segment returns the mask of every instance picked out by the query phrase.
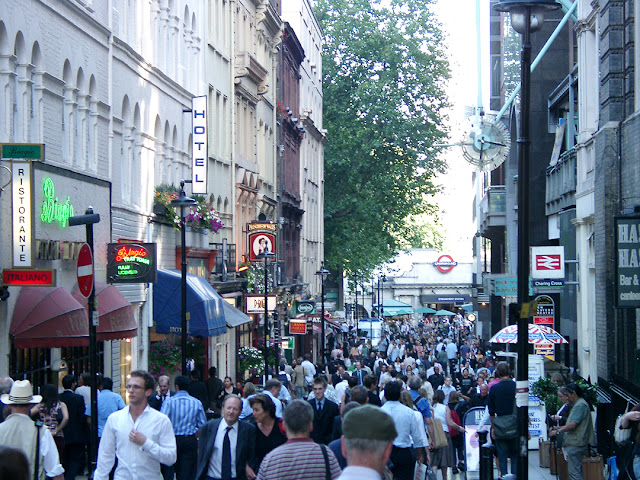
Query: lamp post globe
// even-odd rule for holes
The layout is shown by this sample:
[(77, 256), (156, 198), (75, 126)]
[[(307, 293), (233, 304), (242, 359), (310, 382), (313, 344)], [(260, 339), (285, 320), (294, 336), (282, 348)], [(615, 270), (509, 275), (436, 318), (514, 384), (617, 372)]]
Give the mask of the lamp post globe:
[(320, 354), (321, 360), (324, 365), (324, 356), (325, 334), (324, 326), (325, 322), (324, 318), (325, 306), (324, 299), (325, 301), (325, 281), (330, 272), (324, 267), (324, 260), (321, 264), (321, 268), (314, 274), (320, 276), (321, 282), (321, 312), (320, 316), (321, 326)]
[[(500, 0), (493, 5), (494, 10), (510, 13), (512, 26), (517, 32), (522, 34), (521, 63), (520, 126), (518, 142), (518, 165), (517, 280), (517, 296), (520, 313), (528, 306), (529, 270), (529, 208), (529, 165), (531, 84), (530, 80), (531, 66), (531, 33), (542, 28), (545, 11), (561, 7), (553, 0)], [(528, 337), (528, 317), (519, 313), (518, 320), (516, 395), (518, 437), (515, 447), (517, 451), (517, 478), (523, 480), (528, 479), (528, 354), (529, 350)]]
[(180, 208), (181, 253), (181, 339), (182, 361), (182, 375), (188, 375), (187, 368), (187, 360), (186, 356), (188, 331), (186, 314), (187, 308), (187, 272), (186, 249), (186, 230), (184, 209), (196, 204), (196, 200), (187, 196), (184, 190), (185, 179), (180, 182), (180, 192), (179, 197), (171, 200), (171, 206)]

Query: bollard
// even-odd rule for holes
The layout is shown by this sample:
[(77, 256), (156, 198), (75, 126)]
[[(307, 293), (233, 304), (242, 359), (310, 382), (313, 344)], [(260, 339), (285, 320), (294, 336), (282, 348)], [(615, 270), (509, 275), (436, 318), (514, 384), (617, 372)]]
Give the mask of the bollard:
[[(495, 446), (490, 443), (484, 443), (480, 448), (480, 480), (493, 480), (493, 469)], [(485, 435), (485, 442), (486, 442), (486, 433)]]

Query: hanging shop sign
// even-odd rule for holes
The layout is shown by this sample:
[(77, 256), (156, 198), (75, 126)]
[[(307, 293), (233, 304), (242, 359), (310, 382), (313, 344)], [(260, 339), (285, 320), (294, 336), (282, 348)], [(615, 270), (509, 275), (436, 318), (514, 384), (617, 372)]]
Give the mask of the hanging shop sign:
[(2, 285), (7, 286), (56, 286), (56, 270), (49, 270), (31, 269), (27, 270), (9, 269), (4, 269), (2, 273)]
[(458, 262), (454, 261), (452, 257), (448, 255), (441, 255), (433, 265), (442, 273), (447, 273), (451, 271), (454, 267), (458, 265)]
[(253, 222), (248, 225), (248, 233), (249, 261), (259, 261), (258, 255), (265, 253), (275, 253), (276, 239), (276, 224), (269, 222)]
[(46, 177), (43, 182), (43, 198), (41, 206), (40, 220), (44, 223), (50, 224), (54, 222), (62, 227), (67, 227), (69, 218), (74, 216), (74, 208), (69, 197), (59, 199), (55, 193), (55, 186), (51, 177)]
[(616, 253), (615, 256), (615, 281), (616, 289), (615, 306), (618, 308), (640, 308), (640, 216), (636, 215), (614, 216), (615, 242)]
[(207, 191), (208, 146), (207, 121), (207, 96), (192, 97), (192, 182), (192, 193), (206, 195)]
[(297, 300), (296, 303), (296, 313), (299, 314), (311, 314), (315, 313), (315, 302), (313, 301), (307, 301)]
[(289, 319), (289, 335), (305, 335), (307, 332), (307, 323), (306, 319)]
[(564, 279), (565, 275), (564, 246), (539, 246), (537, 247), (530, 247), (531, 269), (531, 278), (536, 279)]
[(14, 268), (29, 268), (33, 267), (33, 260), (34, 242), (33, 233), (34, 229), (33, 220), (32, 193), (32, 185), (33, 181), (32, 172), (32, 166), (30, 161), (12, 161), (11, 165), (12, 177), (12, 234), (13, 232), (12, 245), (13, 249), (12, 262)]
[(156, 243), (109, 243), (107, 251), (107, 279), (108, 283), (155, 283), (157, 280), (157, 266)]
[[(264, 295), (246, 295), (246, 313), (264, 313), (265, 309), (264, 299), (265, 300)], [(269, 295), (267, 298), (267, 311), (272, 312), (276, 309), (277, 303), (277, 295)]]
[[(537, 325), (544, 325), (554, 329), (555, 321), (555, 304), (552, 298), (547, 295), (539, 295), (534, 299), (535, 309), (533, 317), (533, 323)], [(534, 353), (548, 358), (551, 360), (555, 360), (555, 344), (547, 343), (542, 344), (534, 344)]]

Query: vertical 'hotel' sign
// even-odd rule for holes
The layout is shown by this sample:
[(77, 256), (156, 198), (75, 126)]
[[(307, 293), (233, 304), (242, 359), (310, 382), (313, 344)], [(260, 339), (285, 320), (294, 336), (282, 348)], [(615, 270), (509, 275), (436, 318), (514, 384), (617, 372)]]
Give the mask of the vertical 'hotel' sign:
[(208, 147), (207, 122), (207, 96), (192, 97), (192, 137), (193, 141), (192, 148), (192, 194), (207, 194), (207, 188)]

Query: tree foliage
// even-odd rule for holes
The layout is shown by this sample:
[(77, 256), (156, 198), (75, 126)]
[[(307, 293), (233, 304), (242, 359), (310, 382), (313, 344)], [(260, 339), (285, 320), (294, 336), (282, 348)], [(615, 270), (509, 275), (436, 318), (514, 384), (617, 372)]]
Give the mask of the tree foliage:
[(444, 139), (443, 108), (448, 107), (444, 86), (449, 74), (440, 27), (430, 9), (431, 0), (319, 0), (315, 10), (324, 35), (323, 58), (324, 127), (328, 130), (328, 142), (325, 148), (325, 259), (328, 267), (339, 270), (365, 272), (391, 259), (402, 249), (429, 245), (438, 237), (431, 226), (417, 225), (417, 219), (434, 218), (435, 207), (429, 203), (437, 189), (433, 181), (434, 175), (444, 170), (444, 163), (437, 159), (432, 145)]

